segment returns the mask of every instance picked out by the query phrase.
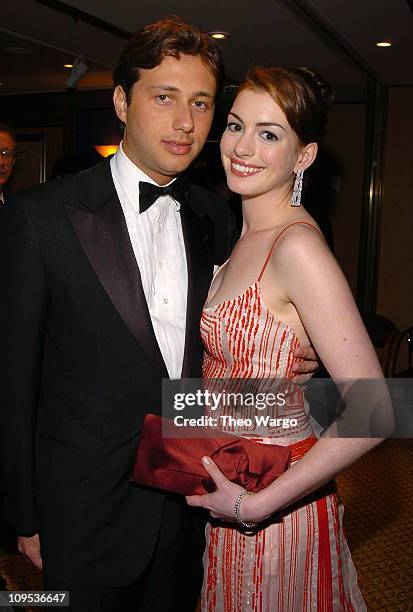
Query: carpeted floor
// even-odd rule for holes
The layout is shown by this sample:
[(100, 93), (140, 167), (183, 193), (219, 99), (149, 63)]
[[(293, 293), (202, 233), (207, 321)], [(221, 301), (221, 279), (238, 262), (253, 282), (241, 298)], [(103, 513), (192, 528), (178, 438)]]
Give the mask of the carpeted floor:
[[(413, 440), (387, 440), (337, 478), (339, 491), (346, 509), (345, 516), (346, 533), (358, 575), (359, 583), (369, 611), (398, 612), (413, 612)], [(32, 590), (41, 589), (41, 574), (34, 570), (16, 553), (3, 550), (0, 554), (0, 574), (7, 580), (8, 588), (15, 590)]]
[(413, 440), (408, 439), (386, 441), (353, 465), (337, 479), (340, 494), (346, 509), (345, 516), (346, 535), (357, 571), (360, 587), (369, 611), (402, 612), (413, 611)]

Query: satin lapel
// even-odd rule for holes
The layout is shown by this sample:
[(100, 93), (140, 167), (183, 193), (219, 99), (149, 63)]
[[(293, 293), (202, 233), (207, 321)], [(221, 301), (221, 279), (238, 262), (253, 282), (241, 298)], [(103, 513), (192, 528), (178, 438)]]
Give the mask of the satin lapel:
[(83, 248), (95, 272), (112, 302), (131, 332), (146, 354), (149, 360), (162, 377), (169, 377), (154, 333), (142, 285), (139, 269), (133, 251), (122, 210), (115, 189), (100, 207), (93, 210), (66, 204), (66, 208), (75, 230)]
[[(194, 365), (197, 360), (201, 363), (203, 350), (202, 349), (199, 329), (201, 313), (206, 299), (213, 272), (213, 253), (209, 246), (209, 240), (211, 240), (212, 224), (210, 225), (205, 221), (200, 220), (193, 211), (190, 204), (181, 208), (181, 218), (186, 252), (188, 275), (188, 285), (187, 304), (185, 345), (182, 372), (182, 377), (200, 376), (200, 371)], [(194, 207), (197, 202), (193, 202)]]

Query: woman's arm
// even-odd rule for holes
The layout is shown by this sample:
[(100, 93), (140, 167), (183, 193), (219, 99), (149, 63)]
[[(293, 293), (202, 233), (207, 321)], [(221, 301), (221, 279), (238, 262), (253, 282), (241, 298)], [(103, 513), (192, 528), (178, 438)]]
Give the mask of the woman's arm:
[[(285, 300), (293, 303), (314, 347), (333, 379), (382, 379), (383, 375), (376, 355), (362, 321), (347, 283), (337, 263), (320, 236), (310, 228), (295, 225), (277, 246), (268, 269), (268, 274), (276, 274), (277, 283), (285, 293)], [(241, 515), (246, 522), (258, 522), (320, 487), (380, 442), (383, 438), (349, 438), (325, 437), (317, 442), (308, 453), (267, 488), (254, 496), (247, 496), (242, 500)], [(217, 483), (217, 490), (213, 493), (197, 498), (190, 498), (190, 503), (207, 507), (213, 516), (233, 521), (234, 511), (234, 501), (241, 489), (226, 479), (211, 461), (205, 468)], [(364, 412), (367, 425), (375, 404), (372, 400), (370, 407), (365, 405), (349, 406)], [(377, 397), (386, 399), (384, 383)]]
[(293, 304), (304, 327), (316, 351), (332, 378), (336, 379), (349, 378), (382, 378), (383, 375), (377, 357), (366, 330), (345, 277), (321, 235), (313, 229), (301, 224), (290, 228), (277, 245), (267, 269), (269, 274), (273, 274), (284, 300)]

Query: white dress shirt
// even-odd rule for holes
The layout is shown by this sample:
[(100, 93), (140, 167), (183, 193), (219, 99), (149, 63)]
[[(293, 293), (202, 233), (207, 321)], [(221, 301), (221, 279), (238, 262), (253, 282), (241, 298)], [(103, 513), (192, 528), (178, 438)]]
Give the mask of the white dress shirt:
[(170, 196), (159, 197), (142, 215), (139, 211), (139, 180), (157, 185), (154, 181), (137, 167), (125, 154), (121, 144), (110, 163), (113, 180), (121, 204), (134, 253), (140, 272), (143, 288), (156, 338), (169, 374), (170, 378), (180, 378), (182, 370), (185, 340), (188, 276), (186, 257), (180, 214), (180, 204)]

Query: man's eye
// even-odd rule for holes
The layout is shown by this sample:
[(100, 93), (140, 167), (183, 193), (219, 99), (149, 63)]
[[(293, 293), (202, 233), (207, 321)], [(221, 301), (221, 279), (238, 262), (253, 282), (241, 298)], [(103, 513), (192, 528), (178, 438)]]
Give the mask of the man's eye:
[(156, 100), (162, 103), (168, 102), (170, 99), (170, 97), (166, 94), (160, 94), (156, 96)]
[(209, 108), (207, 102), (206, 102), (202, 100), (196, 100), (198, 101), (194, 101), (194, 105), (197, 109), (202, 110), (206, 110)]
[(12, 150), (8, 149), (4, 149), (0, 151), (0, 156), (8, 160), (13, 158), (14, 157), (14, 153)]
[(241, 131), (242, 130), (242, 126), (240, 124), (233, 122), (229, 122), (227, 125), (227, 127), (228, 131), (235, 132)]

